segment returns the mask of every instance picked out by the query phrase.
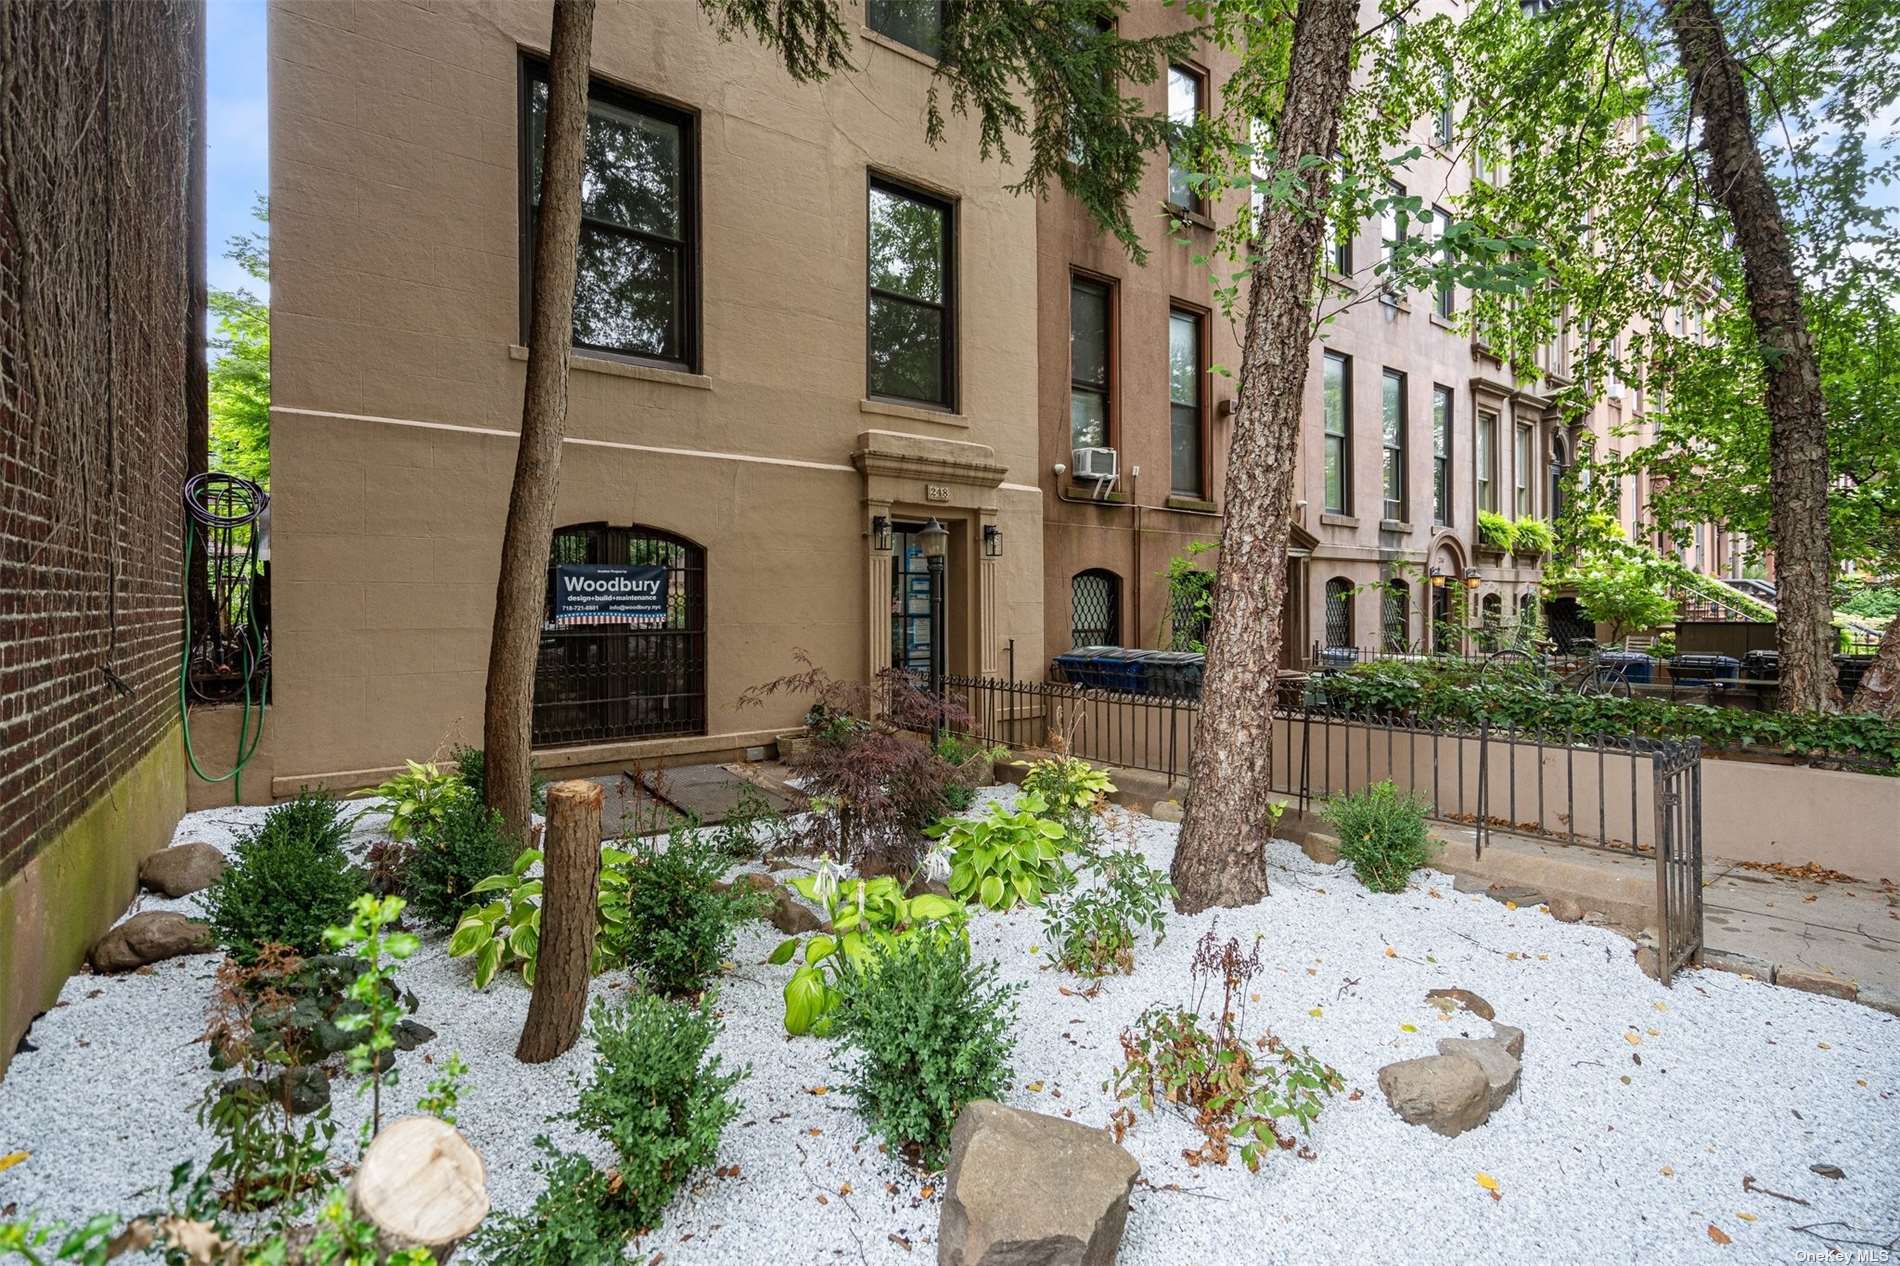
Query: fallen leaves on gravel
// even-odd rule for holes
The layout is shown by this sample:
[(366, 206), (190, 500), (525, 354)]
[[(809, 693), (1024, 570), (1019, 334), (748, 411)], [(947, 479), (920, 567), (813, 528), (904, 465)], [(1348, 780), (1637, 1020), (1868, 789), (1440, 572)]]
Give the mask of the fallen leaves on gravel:
[(1732, 1243), (1732, 1238), (1716, 1225), (1712, 1223), (1707, 1226), (1707, 1233), (1710, 1239), (1718, 1244), (1727, 1245)]

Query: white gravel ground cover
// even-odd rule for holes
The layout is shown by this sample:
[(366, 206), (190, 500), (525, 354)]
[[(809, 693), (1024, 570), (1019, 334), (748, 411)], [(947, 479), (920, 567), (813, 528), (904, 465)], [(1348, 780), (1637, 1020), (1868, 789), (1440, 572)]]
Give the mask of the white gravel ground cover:
[[(1448, 876), (1420, 871), (1402, 896), (1368, 894), (1343, 867), (1315, 866), (1289, 845), (1273, 845), (1271, 897), (1252, 909), (1170, 920), (1166, 942), (1138, 951), (1138, 970), (1084, 999), (1077, 979), (1050, 969), (1037, 914), (975, 915), (972, 942), (1023, 988), (1010, 1103), (1101, 1126), (1115, 1105), (1102, 1087), (1119, 1060), (1118, 1032), (1151, 1003), (1185, 998), (1192, 947), (1207, 927), (1262, 941), (1265, 964), (1247, 1020), (1335, 1064), (1349, 1089), (1329, 1102), (1310, 1139), (1316, 1160), (1278, 1153), (1258, 1173), (1188, 1167), (1192, 1128), (1171, 1116), (1141, 1117), (1125, 1143), (1142, 1164), (1120, 1260), (1129, 1266), (1307, 1261), (1784, 1261), (1832, 1245), (1885, 1244), (1900, 1234), (1900, 1022), (1865, 1007), (1711, 972), (1688, 973), (1669, 991), (1639, 974), (1620, 935), (1454, 891)], [(692, 1263), (932, 1262), (942, 1183), (884, 1157), (839, 1092), (830, 1043), (783, 1036), (781, 988), (792, 969), (762, 963), (781, 936), (763, 923), (744, 929), (721, 995), (723, 1057), (752, 1069), (718, 1159), (738, 1177), (700, 1176), (628, 1260)], [(216, 959), (200, 955), (120, 978), (74, 976), (0, 1086), (0, 1151), (32, 1154), (0, 1175), (0, 1206), (65, 1218), (148, 1206), (176, 1161), (210, 1152), (191, 1110), (209, 1075), (199, 1037)], [(568, 1107), (592, 1056), (585, 1042), (552, 1065), (522, 1066), (512, 1056), (529, 995), (515, 976), (475, 993), (468, 968), (432, 937), (399, 974), (439, 1039), (401, 1060), (394, 1111), (405, 1111), (452, 1049), (470, 1063), (459, 1123), (487, 1160), (495, 1205), (523, 1210), (537, 1194), (532, 1138), (544, 1129), (568, 1147), (585, 1142), (543, 1118)], [(1521, 1089), (1486, 1125), (1453, 1140), (1399, 1122), (1376, 1087), (1378, 1067), (1433, 1051), (1437, 1037), (1489, 1034), (1471, 1015), (1443, 1019), (1424, 994), (1441, 985), (1474, 989), (1528, 1034)], [(188, 816), (176, 836), (225, 844), (261, 811), (229, 808)], [(1167, 867), (1177, 827), (1117, 813), (1156, 866)], [(348, 1156), (367, 1101), (337, 1081), (338, 1156)], [(376, 838), (382, 819), (368, 814), (356, 826), (359, 845)], [(597, 980), (600, 995), (627, 988), (624, 973)], [(1815, 1176), (1813, 1164), (1839, 1165), (1843, 1180)], [(196, 908), (146, 897), (138, 908)]]

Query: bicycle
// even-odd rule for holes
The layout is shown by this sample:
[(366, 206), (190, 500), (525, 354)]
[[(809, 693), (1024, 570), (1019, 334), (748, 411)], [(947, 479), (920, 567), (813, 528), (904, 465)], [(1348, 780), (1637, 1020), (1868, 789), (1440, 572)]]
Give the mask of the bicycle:
[[(1584, 640), (1573, 641), (1567, 663), (1552, 664), (1557, 649), (1555, 643), (1545, 640), (1537, 643), (1535, 650), (1518, 647), (1505, 648), (1487, 656), (1479, 675), (1480, 687), (1508, 679), (1507, 674), (1518, 677), (1532, 688), (1554, 693), (1572, 692), (1580, 695), (1632, 698), (1627, 665), (1616, 661), (1605, 661), (1603, 650), (1592, 641)], [(1577, 657), (1577, 647), (1587, 647), (1588, 655)]]

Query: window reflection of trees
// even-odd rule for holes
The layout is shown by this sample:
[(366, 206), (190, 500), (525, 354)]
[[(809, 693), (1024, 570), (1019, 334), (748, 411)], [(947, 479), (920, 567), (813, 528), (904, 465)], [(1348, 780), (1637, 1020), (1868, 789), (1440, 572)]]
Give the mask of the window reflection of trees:
[(947, 404), (951, 394), (945, 375), (949, 337), (948, 207), (875, 184), (869, 191), (867, 334), (870, 390), (873, 394)]

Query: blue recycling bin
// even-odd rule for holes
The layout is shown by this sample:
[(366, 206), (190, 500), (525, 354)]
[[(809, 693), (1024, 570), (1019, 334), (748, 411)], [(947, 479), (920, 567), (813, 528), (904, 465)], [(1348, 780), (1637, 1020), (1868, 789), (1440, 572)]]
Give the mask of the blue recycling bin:
[(1653, 662), (1650, 656), (1641, 652), (1621, 651), (1605, 651), (1600, 654), (1598, 674), (1600, 684), (1608, 684), (1619, 676), (1630, 685), (1650, 685), (1653, 680)]
[(1095, 657), (1095, 671), (1099, 687), (1124, 693), (1146, 693), (1148, 689), (1148, 659), (1154, 652), (1124, 648), (1108, 648), (1097, 653)]
[(1064, 681), (1075, 685), (1087, 687), (1099, 687), (1103, 681), (1098, 666), (1098, 656), (1121, 648), (1104, 646), (1076, 647), (1065, 654), (1056, 657), (1054, 662)]

